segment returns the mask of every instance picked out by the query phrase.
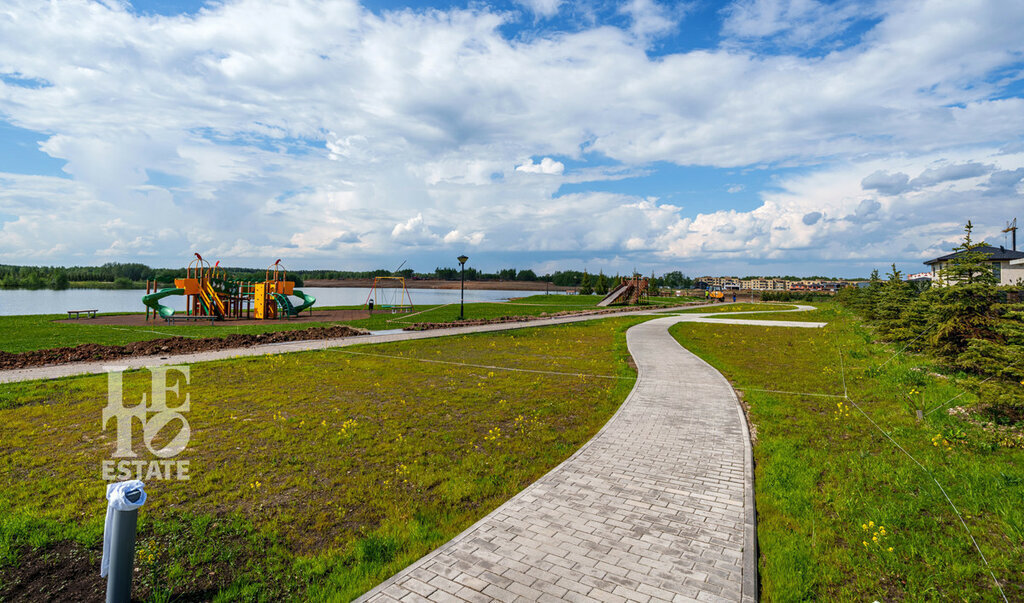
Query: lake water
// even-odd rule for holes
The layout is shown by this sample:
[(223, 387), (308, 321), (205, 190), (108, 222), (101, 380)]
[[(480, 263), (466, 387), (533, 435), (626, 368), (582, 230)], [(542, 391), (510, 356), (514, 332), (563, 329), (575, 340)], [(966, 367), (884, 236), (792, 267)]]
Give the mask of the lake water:
[[(145, 290), (71, 289), (61, 291), (47, 290), (0, 290), (0, 315), (51, 314), (64, 314), (67, 310), (96, 309), (100, 312), (142, 312), (146, 309), (141, 300)], [(361, 305), (365, 303), (370, 289), (358, 288), (337, 288), (301, 287), (300, 290), (316, 298), (316, 307)], [(460, 289), (408, 289), (413, 305), (430, 305), (460, 302)], [(521, 297), (543, 293), (534, 291), (485, 290), (468, 290), (464, 291), (466, 302), (503, 301), (513, 297)], [(185, 296), (169, 296), (162, 299), (161, 303), (180, 311), (184, 310)], [(376, 303), (381, 304), (383, 300), (379, 294)], [(387, 294), (389, 298), (394, 294), (390, 290)]]

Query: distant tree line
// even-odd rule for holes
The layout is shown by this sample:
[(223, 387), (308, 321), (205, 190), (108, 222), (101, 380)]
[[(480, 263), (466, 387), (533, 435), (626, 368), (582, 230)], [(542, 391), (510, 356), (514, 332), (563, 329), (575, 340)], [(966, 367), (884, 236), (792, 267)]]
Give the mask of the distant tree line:
[(842, 303), (858, 312), (875, 327), (879, 335), (911, 351), (931, 354), (951, 370), (977, 376), (973, 386), (984, 406), (995, 418), (1014, 421), (1024, 416), (1024, 396), (1020, 392), (1024, 379), (1024, 293), (1019, 286), (999, 286), (987, 254), (979, 249), (984, 243), (975, 244), (971, 238), (972, 224), (967, 222), (963, 243), (953, 250), (958, 253), (939, 274), (940, 280), (937, 284), (908, 283), (894, 265), (884, 281), (874, 270), (866, 288), (851, 287), (840, 290), (836, 297)]
[[(0, 287), (8, 289), (62, 289), (76, 287), (137, 288), (145, 281), (152, 280), (165, 284), (186, 276), (186, 268), (171, 269), (150, 267), (140, 263), (107, 263), (100, 266), (84, 266), (62, 267), (0, 265)], [(486, 272), (466, 266), (465, 277), (468, 281), (502, 280), (507, 281), (548, 282), (556, 286), (569, 287), (581, 287), (585, 280), (591, 280), (591, 290), (603, 294), (618, 285), (621, 279), (619, 275), (609, 276), (600, 271), (598, 275), (589, 275), (584, 271), (568, 270), (539, 275), (531, 269), (504, 268), (494, 272)], [(361, 271), (327, 270), (296, 270), (287, 272), (288, 278), (300, 285), (309, 279), (330, 280), (367, 279), (381, 276), (400, 276), (410, 279), (460, 280), (462, 271), (457, 267), (437, 267), (433, 272), (419, 273), (410, 268), (397, 271), (385, 269)], [(651, 288), (685, 289), (692, 286), (694, 280), (678, 271), (671, 271), (659, 277), (650, 276)], [(263, 280), (266, 268), (222, 267), (226, 277), (237, 280)]]
[[(587, 295), (593, 294), (604, 295), (621, 286), (623, 278), (630, 278), (629, 274), (624, 277), (617, 274), (613, 276), (605, 275), (601, 269), (596, 276), (585, 272), (579, 273), (579, 280), (571, 286), (577, 286), (578, 294)], [(653, 273), (648, 277), (648, 294), (657, 296), (662, 288), (673, 289), (690, 289), (693, 285), (694, 279), (684, 275), (679, 271), (671, 271), (657, 278)]]
[(107, 263), (100, 266), (48, 267), (0, 265), (0, 287), (7, 289), (17, 288), (30, 289), (66, 289), (74, 283), (87, 283), (91, 286), (101, 286), (105, 284), (113, 288), (132, 288), (134, 283), (153, 277), (155, 271), (142, 263)]

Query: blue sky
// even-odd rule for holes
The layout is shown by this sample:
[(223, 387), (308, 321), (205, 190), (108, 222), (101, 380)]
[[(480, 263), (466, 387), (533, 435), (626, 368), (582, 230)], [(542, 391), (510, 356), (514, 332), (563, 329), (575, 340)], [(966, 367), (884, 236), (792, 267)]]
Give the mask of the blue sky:
[(290, 266), (358, 269), (407, 263), (425, 272), (465, 252), (481, 268), (683, 271), (690, 274), (827, 274), (856, 277), (895, 262), (908, 273), (923, 270), (922, 261), (949, 251), (969, 218), (989, 242), (1003, 244), (1002, 226), (1020, 212), (1024, 184), (1024, 4), (1017, 2), (750, 0), (704, 2), (522, 0), (505, 2), (415, 3), (294, 0), (11, 1), (0, 27), (0, 263), (69, 265), (138, 260), (156, 266), (180, 266), (196, 251), (231, 265), (262, 266), (281, 256)]

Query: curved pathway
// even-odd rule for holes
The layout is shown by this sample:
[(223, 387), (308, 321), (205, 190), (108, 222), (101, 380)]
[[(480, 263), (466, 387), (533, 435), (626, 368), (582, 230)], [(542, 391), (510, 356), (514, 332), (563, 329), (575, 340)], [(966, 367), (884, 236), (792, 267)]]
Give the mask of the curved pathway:
[(751, 449), (745, 419), (732, 387), (718, 371), (679, 345), (667, 332), (672, 323), (693, 321), (809, 327), (822, 327), (823, 323), (712, 319), (690, 314), (661, 318), (633, 326), (627, 333), (628, 347), (640, 371), (633, 391), (605, 427), (577, 453), (469, 529), (365, 595), (362, 601), (489, 601), (494, 600), (665, 601), (756, 600), (756, 543)]

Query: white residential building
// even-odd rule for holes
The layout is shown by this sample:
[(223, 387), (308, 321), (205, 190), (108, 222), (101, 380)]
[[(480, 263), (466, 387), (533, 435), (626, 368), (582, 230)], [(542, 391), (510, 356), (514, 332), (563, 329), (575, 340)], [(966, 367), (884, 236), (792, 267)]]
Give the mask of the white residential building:
[[(1000, 285), (1013, 285), (1024, 284), (1024, 251), (1008, 250), (1003, 247), (980, 246), (973, 249), (987, 254), (994, 273), (998, 280)], [(937, 283), (942, 282), (938, 274), (948, 266), (950, 260), (965, 252), (961, 251), (923, 262), (931, 267), (932, 280)]]

